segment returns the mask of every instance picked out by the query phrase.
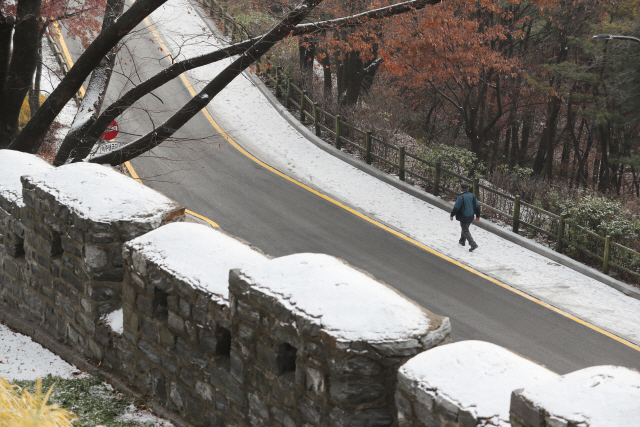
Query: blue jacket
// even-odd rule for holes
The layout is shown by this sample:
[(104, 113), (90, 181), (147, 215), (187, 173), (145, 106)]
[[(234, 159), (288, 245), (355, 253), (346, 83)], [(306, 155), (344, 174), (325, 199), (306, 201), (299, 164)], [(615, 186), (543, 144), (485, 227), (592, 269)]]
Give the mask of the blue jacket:
[(475, 195), (470, 192), (464, 192), (458, 196), (453, 209), (450, 215), (451, 217), (455, 216), (458, 221), (465, 223), (471, 223), (474, 219), (474, 213), (477, 218), (480, 218), (480, 205)]

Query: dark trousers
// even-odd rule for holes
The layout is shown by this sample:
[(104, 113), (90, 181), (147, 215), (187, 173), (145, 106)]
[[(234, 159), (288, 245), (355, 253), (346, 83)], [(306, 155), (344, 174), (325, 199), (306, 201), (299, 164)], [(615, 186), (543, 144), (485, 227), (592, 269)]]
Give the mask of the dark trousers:
[(469, 230), (471, 223), (465, 222), (460, 222), (461, 230), (461, 241), (467, 240), (470, 244), (470, 245), (475, 246), (476, 244)]

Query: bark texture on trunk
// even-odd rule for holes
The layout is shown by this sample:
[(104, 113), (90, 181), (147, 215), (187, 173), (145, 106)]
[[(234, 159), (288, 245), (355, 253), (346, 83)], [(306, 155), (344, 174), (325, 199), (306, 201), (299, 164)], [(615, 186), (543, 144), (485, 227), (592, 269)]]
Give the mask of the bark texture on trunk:
[(32, 80), (38, 62), (39, 24), (41, 0), (18, 0), (13, 38), (13, 47), (11, 58), (2, 93), (2, 102), (0, 102), (0, 147), (4, 147), (18, 135), (20, 110), (29, 90), (32, 86)]

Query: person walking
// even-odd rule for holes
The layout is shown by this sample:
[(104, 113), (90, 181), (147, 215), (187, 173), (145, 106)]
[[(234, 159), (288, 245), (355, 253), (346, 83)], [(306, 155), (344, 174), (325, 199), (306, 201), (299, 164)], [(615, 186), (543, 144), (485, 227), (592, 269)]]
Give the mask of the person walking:
[(460, 245), (465, 246), (465, 241), (469, 242), (471, 247), (468, 252), (471, 252), (478, 248), (478, 247), (469, 230), (469, 226), (473, 222), (475, 214), (476, 221), (480, 221), (480, 205), (475, 195), (469, 192), (469, 185), (466, 183), (462, 183), (461, 186), (462, 193), (457, 198), (450, 216), (450, 220), (453, 221), (454, 215), (460, 223), (461, 229), (461, 237), (459, 241)]

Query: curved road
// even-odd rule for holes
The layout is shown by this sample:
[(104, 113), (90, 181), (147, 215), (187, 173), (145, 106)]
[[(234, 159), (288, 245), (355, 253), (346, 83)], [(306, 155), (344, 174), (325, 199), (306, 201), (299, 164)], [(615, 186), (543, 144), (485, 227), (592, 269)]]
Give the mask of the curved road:
[[(301, 252), (320, 252), (342, 258), (394, 287), (432, 312), (451, 317), (453, 340), (477, 339), (491, 342), (510, 349), (542, 364), (559, 373), (566, 373), (589, 366), (605, 364), (620, 365), (640, 369), (640, 353), (629, 347), (432, 254), (390, 233), (262, 167), (234, 148), (218, 135), (201, 112), (175, 135), (180, 144), (168, 141), (148, 155), (132, 161), (136, 171), (147, 185), (160, 191), (192, 210), (218, 223), (224, 230), (250, 242), (271, 255), (278, 256)], [(159, 123), (173, 110), (187, 102), (190, 95), (179, 78), (140, 101), (140, 108), (132, 110), (119, 120), (121, 134), (118, 141), (129, 141), (136, 134), (152, 129), (151, 116)], [(148, 78), (168, 63), (150, 33), (142, 33), (128, 43), (129, 49), (134, 49), (139, 64), (134, 71), (126, 53), (121, 53), (121, 64), (117, 67), (109, 91), (111, 100), (133, 81)], [(81, 49), (71, 40), (67, 40), (71, 56), (76, 58)]]

